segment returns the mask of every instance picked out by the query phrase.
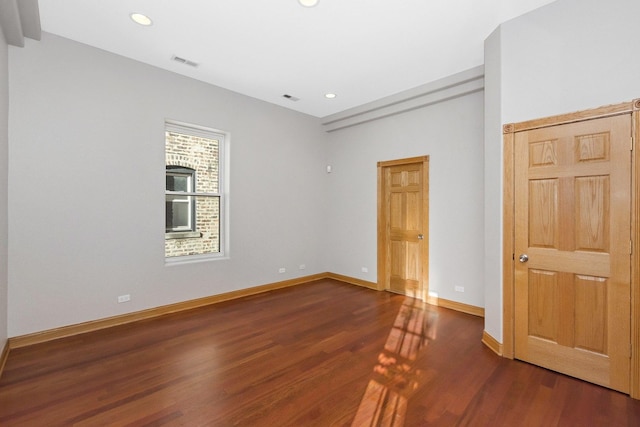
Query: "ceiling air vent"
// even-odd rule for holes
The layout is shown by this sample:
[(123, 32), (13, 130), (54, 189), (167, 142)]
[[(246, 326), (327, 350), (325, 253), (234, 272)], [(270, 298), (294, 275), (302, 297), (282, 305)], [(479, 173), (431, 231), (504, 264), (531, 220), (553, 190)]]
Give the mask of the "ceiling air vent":
[(300, 100), (299, 99), (299, 98), (293, 96), (288, 94), (283, 94), (282, 97), (295, 102)]
[(176, 62), (193, 67), (197, 67), (200, 65), (199, 64), (193, 61), (180, 57), (174, 55), (171, 59)]

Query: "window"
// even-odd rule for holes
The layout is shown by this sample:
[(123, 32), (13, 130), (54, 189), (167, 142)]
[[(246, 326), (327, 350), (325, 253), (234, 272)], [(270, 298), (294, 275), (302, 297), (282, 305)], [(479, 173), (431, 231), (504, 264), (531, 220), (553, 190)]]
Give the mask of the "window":
[(172, 165), (166, 165), (166, 224), (165, 231), (169, 233), (174, 232), (195, 231), (195, 200), (193, 196), (189, 196), (184, 194), (195, 192), (195, 170)]
[(167, 122), (165, 126), (165, 165), (166, 169), (165, 208), (166, 217), (165, 226), (165, 256), (167, 260), (179, 260), (189, 257), (209, 258), (224, 255), (223, 217), (224, 197), (222, 174), (223, 156), (225, 137), (224, 133), (198, 126)]

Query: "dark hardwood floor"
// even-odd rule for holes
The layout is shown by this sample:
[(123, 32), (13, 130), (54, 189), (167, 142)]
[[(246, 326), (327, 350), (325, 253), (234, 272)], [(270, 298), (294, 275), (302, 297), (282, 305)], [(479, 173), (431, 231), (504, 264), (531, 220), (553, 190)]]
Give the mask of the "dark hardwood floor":
[(517, 361), (500, 358), (481, 343), (483, 319), (465, 314), (425, 305), (398, 295), (377, 292), (329, 280), (325, 280), (136, 323), (11, 351), (0, 384), (0, 426), (100, 426), (367, 426), (378, 425), (401, 426), (640, 426), (640, 403), (622, 394)]

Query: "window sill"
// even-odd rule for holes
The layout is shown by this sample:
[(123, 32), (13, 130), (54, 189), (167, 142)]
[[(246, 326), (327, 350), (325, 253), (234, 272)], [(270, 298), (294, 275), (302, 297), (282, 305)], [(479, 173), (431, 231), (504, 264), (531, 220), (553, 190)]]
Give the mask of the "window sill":
[(179, 239), (198, 238), (202, 237), (202, 233), (189, 231), (190, 232), (166, 232), (165, 235), (165, 240), (174, 239)]
[(197, 263), (216, 261), (224, 260), (228, 260), (231, 258), (221, 253), (212, 253), (210, 254), (198, 254), (182, 256), (170, 257), (165, 257), (165, 266), (174, 266)]

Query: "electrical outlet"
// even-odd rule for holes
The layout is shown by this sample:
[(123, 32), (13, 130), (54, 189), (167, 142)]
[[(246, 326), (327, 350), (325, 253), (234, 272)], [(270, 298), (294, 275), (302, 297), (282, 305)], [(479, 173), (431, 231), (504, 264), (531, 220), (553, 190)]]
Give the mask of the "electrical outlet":
[(306, 265), (304, 264), (300, 264), (299, 267), (300, 270), (302, 270), (306, 269)]
[(286, 272), (286, 268), (282, 267), (283, 268), (279, 268), (278, 272), (281, 273), (281, 274)]
[(460, 286), (455, 286), (455, 288), (454, 288), (456, 292), (465, 292), (465, 291), (464, 287)]
[(130, 301), (131, 298), (129, 294), (124, 295), (118, 296), (117, 301), (118, 299), (118, 303), (121, 303)]
[(363, 273), (368, 273), (368, 268), (366, 267), (362, 267), (361, 270)]

